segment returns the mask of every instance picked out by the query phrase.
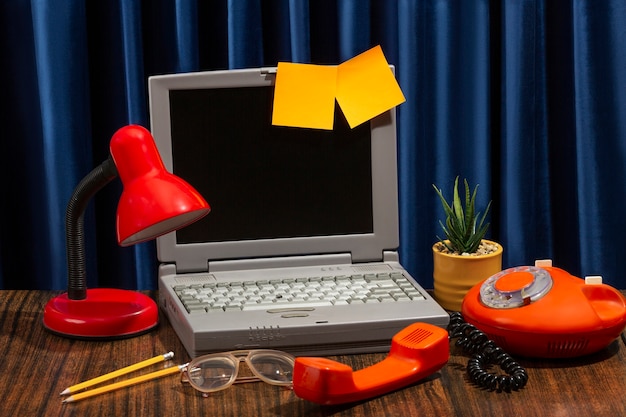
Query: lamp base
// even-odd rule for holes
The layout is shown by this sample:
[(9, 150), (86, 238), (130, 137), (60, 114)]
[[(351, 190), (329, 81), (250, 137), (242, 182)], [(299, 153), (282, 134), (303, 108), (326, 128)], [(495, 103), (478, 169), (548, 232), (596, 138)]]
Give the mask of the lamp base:
[(115, 339), (132, 337), (148, 332), (158, 324), (158, 308), (154, 300), (141, 293), (129, 290), (96, 288), (87, 290), (87, 297), (82, 300), (70, 300), (66, 292), (50, 300), (45, 307), (43, 321), (44, 326), (50, 331), (61, 336), (84, 339)]

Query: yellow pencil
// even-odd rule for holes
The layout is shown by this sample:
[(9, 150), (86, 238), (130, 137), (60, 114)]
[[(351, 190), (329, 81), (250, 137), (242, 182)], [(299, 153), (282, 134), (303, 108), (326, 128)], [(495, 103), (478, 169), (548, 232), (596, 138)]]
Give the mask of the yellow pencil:
[(182, 365), (174, 366), (167, 368), (161, 370), (126, 380), (90, 390), (72, 395), (63, 400), (63, 403), (70, 403), (101, 394), (147, 381), (152, 380), (181, 371), (188, 365), (184, 364)]
[(151, 358), (106, 374), (101, 376), (72, 386), (64, 390), (60, 395), (69, 395), (100, 383), (143, 368), (153, 364), (172, 359), (174, 355), (172, 351), (168, 353)]

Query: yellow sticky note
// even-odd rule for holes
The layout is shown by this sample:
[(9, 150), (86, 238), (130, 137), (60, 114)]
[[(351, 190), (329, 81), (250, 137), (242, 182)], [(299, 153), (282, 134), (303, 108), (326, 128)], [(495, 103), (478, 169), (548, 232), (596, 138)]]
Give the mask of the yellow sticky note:
[(336, 81), (337, 67), (294, 63), (278, 63), (275, 85), (272, 120), (272, 125), (313, 128), (331, 130), (333, 129), (335, 103)]
[(377, 46), (339, 65), (337, 72), (337, 85), (336, 98), (351, 128), (355, 127), (404, 102), (405, 98), (385, 58), (380, 46)]

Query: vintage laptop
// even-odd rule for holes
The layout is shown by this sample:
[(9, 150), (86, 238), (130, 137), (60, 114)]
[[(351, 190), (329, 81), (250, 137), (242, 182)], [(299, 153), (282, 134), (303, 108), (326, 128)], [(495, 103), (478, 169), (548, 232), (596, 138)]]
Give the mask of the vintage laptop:
[(273, 126), (271, 122), (275, 68), (259, 68), (154, 76), (149, 79), (151, 129), (166, 167), (195, 186), (213, 208), (210, 214), (197, 223), (158, 238), (159, 278), (159, 303), (191, 357), (216, 351), (262, 348), (282, 349), (299, 355), (321, 355), (386, 351), (394, 334), (411, 323), (422, 321), (445, 327), (450, 317), (401, 266), (396, 250), (399, 244), (395, 110), (389, 111), (351, 130), (337, 107), (334, 131)]

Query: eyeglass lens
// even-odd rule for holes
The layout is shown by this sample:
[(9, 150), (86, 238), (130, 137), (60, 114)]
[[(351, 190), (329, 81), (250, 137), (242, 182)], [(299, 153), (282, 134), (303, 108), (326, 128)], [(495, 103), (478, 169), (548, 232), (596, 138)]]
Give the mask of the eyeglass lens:
[(237, 364), (231, 358), (225, 357), (214, 357), (191, 365), (188, 369), (189, 380), (191, 384), (204, 391), (212, 391), (221, 389), (222, 387), (230, 385), (236, 377)]
[(202, 392), (211, 392), (226, 388), (236, 381), (240, 361), (245, 359), (251, 371), (260, 379), (267, 383), (277, 385), (288, 385), (292, 383), (294, 360), (290, 355), (281, 352), (266, 351), (252, 351), (246, 356), (235, 357), (238, 353), (222, 355), (209, 355), (205, 357), (200, 357), (190, 363), (187, 371), (190, 383)]
[(291, 383), (293, 378), (293, 369), (294, 363), (292, 359), (288, 356), (265, 352), (263, 353), (251, 353), (248, 358), (247, 362), (253, 371), (266, 382), (271, 384), (284, 385)]

